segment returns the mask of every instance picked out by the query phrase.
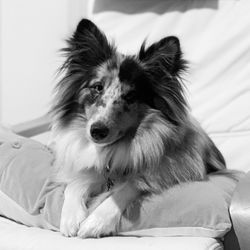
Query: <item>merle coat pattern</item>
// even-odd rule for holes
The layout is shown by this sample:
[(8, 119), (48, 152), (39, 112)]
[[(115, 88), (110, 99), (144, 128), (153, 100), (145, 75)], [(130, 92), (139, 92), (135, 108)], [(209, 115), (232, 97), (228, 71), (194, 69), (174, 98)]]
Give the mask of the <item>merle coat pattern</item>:
[[(138, 54), (126, 56), (118, 52), (115, 46), (109, 43), (105, 35), (90, 20), (82, 19), (72, 37), (67, 41), (68, 45), (63, 51), (67, 59), (61, 69), (65, 74), (56, 87), (56, 93), (52, 109), (53, 123), (52, 129), (57, 157), (56, 171), (56, 178), (67, 184), (64, 204), (62, 212), (60, 230), (65, 236), (96, 237), (117, 233), (119, 229), (119, 222), (123, 213), (135, 199), (142, 198), (146, 195), (162, 193), (162, 191), (182, 182), (197, 181), (206, 179), (207, 174), (225, 168), (225, 162), (222, 155), (211, 140), (199, 125), (191, 116), (185, 99), (181, 77), (186, 68), (186, 62), (183, 58), (178, 38), (172, 36), (164, 38), (148, 47), (143, 43)], [(107, 191), (107, 185), (112, 188)]]

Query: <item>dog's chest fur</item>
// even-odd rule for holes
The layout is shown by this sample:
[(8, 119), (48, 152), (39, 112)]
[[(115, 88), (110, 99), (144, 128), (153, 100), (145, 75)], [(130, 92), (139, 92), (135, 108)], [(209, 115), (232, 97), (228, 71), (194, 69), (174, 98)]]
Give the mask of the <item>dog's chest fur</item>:
[(59, 172), (65, 172), (70, 173), (71, 176), (76, 174), (80, 171), (86, 169), (92, 168), (94, 166), (98, 166), (99, 162), (98, 151), (95, 145), (87, 140), (80, 136), (76, 136), (76, 134), (70, 131), (66, 131), (68, 132), (58, 133), (54, 138), (56, 142), (56, 156), (57, 160), (56, 167)]

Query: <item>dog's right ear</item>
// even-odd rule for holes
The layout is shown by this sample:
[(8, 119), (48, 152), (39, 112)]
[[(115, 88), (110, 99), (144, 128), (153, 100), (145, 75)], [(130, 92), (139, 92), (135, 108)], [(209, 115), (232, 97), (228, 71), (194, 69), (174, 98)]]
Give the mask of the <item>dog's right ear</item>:
[(94, 45), (106, 46), (108, 45), (107, 38), (93, 22), (87, 19), (82, 19), (78, 24), (76, 29), (73, 35), (73, 40), (80, 46), (84, 46), (88, 45), (91, 46), (92, 44), (93, 43), (88, 44), (84, 44), (90, 42), (90, 38), (92, 43), (93, 42), (96, 44)]
[(87, 19), (82, 19), (79, 23), (72, 37), (68, 41), (68, 47), (62, 50), (66, 52), (66, 56), (70, 57), (71, 64), (79, 64), (83, 67), (89, 68), (90, 67), (96, 66), (102, 63), (107, 60), (112, 56), (114, 52), (114, 48), (110, 45), (106, 37), (102, 31), (91, 21)]

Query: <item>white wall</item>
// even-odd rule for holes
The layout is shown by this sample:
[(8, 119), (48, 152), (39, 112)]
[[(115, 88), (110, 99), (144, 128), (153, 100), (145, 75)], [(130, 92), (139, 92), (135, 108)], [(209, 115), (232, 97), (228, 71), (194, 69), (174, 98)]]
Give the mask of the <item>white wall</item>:
[(48, 111), (52, 89), (55, 83), (55, 73), (62, 59), (59, 55), (58, 51), (64, 44), (64, 40), (73, 29), (72, 23), (75, 23), (82, 11), (74, 5), (84, 1), (56, 0), (0, 0), (0, 84), (0, 121), (9, 124), (14, 124), (39, 117)]

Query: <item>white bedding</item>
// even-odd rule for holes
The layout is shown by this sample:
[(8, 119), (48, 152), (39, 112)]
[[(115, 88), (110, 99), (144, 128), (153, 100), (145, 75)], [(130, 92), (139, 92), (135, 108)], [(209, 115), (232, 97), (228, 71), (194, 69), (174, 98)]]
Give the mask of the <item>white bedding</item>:
[(215, 239), (198, 237), (110, 237), (98, 239), (89, 239), (67, 238), (60, 235), (59, 233), (42, 229), (29, 227), (21, 225), (4, 218), (0, 218), (0, 249), (3, 250), (129, 250), (158, 250), (162, 249), (181, 250), (214, 250), (223, 249), (221, 243)]

